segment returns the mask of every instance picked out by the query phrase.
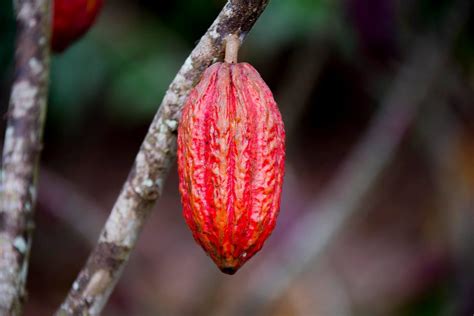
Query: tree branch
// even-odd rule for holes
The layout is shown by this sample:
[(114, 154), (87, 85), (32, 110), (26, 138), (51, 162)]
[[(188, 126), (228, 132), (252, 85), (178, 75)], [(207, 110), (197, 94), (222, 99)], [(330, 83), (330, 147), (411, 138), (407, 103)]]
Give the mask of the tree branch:
[(176, 134), (183, 104), (190, 90), (198, 80), (203, 72), (209, 65), (223, 57), (223, 41), (228, 34), (237, 34), (242, 41), (270, 0), (229, 0), (214, 22), (188, 57), (169, 87), (137, 155), (131, 171), (121, 191), (101, 234), (99, 241), (73, 285), (66, 299), (57, 313), (58, 315), (87, 314), (96, 315), (101, 312), (117, 282), (135, 244), (142, 227), (152, 208), (161, 193), (165, 178), (175, 157), (176, 151)]
[(25, 295), (28, 259), (30, 251), (33, 225), (33, 210), (36, 200), (36, 177), (41, 148), (42, 134), (46, 109), (50, 62), (49, 41), (51, 23), (50, 10), (50, 1), (44, 0), (16, 0), (14, 4), (17, 24), (16, 63), (14, 82), (12, 87), (3, 153), (2, 175), (0, 191), (1, 196), (0, 221), (0, 315), (15, 315), (20, 314)]

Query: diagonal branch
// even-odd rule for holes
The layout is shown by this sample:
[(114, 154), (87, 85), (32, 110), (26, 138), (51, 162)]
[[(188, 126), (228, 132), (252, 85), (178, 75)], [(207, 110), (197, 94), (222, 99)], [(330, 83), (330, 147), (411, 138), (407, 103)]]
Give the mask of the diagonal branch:
[(101, 312), (120, 276), (152, 207), (161, 194), (164, 181), (176, 154), (176, 134), (183, 104), (190, 90), (208, 66), (223, 57), (223, 40), (229, 34), (238, 34), (243, 39), (265, 8), (269, 0), (229, 0), (214, 22), (191, 53), (172, 82), (153, 121), (137, 155), (131, 171), (121, 191), (101, 234), (99, 241), (73, 285), (66, 299), (59, 310), (57, 315), (86, 314), (96, 315)]
[(36, 178), (41, 147), (44, 119), (46, 110), (50, 60), (49, 41), (51, 23), (50, 12), (50, 1), (44, 0), (14, 0), (17, 24), (16, 64), (14, 81), (11, 92), (10, 104), (3, 153), (0, 212), (0, 315), (16, 315), (21, 313), (22, 304), (25, 298), (25, 288), (28, 260), (31, 244), (33, 224), (33, 210), (36, 200)]

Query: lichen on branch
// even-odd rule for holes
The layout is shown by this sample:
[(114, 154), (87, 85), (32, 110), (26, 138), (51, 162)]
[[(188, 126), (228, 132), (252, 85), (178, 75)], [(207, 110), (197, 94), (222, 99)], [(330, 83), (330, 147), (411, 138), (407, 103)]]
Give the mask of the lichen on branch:
[(2, 159), (2, 173), (0, 187), (0, 315), (17, 315), (21, 313), (22, 304), (25, 299), (25, 286), (27, 275), (28, 258), (30, 250), (33, 225), (33, 211), (36, 200), (36, 178), (39, 158), (42, 145), (42, 137), (47, 98), (50, 54), (49, 49), (49, 42), (51, 23), (50, 10), (51, 2), (47, 0), (14, 0), (17, 28), (17, 37), (15, 57), (15, 74), (11, 93)]

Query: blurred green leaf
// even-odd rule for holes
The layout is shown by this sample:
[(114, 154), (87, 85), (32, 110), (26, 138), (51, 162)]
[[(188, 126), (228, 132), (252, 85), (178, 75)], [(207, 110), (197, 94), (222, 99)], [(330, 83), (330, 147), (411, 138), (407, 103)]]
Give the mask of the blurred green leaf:
[(170, 82), (179, 68), (181, 60), (171, 55), (158, 55), (142, 60), (137, 60), (133, 63), (122, 69), (113, 80), (107, 95), (106, 103), (109, 115), (120, 119), (124, 122), (129, 124), (140, 123), (151, 118), (156, 111)]
[(251, 33), (251, 39), (260, 45), (269, 48), (280, 45), (285, 42), (297, 40), (303, 38), (309, 34), (313, 34), (316, 32), (321, 32), (337, 23), (339, 14), (339, 6), (337, 2), (325, 0), (296, 0), (292, 1), (275, 1), (270, 3)]
[(67, 50), (64, 54), (60, 55), (54, 56), (52, 60), (51, 77), (50, 100), (49, 114), (51, 119), (56, 122), (60, 121), (62, 125), (72, 128), (81, 120), (88, 104), (94, 103), (95, 98), (100, 94), (106, 74), (107, 63), (105, 57), (97, 47), (96, 43), (90, 38), (85, 38)]

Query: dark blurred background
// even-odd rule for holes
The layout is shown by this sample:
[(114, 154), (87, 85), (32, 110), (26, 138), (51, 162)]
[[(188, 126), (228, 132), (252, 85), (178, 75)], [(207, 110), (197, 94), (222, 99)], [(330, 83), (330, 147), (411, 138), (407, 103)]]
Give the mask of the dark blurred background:
[[(276, 230), (260, 253), (233, 276), (224, 276), (194, 242), (181, 216), (176, 167), (171, 170), (163, 195), (150, 218), (122, 278), (105, 311), (104, 315), (363, 315), (431, 316), (438, 315), (473, 316), (474, 308), (474, 3), (458, 0), (272, 0), (241, 49), (240, 60), (252, 63), (271, 87), (282, 112), (287, 130), (287, 164), (280, 216)], [(50, 315), (61, 302), (90, 251), (122, 185), (164, 92), (188, 54), (223, 6), (224, 0), (128, 1), (107, 1), (95, 28), (64, 54), (53, 56), (49, 104), (41, 166), (35, 231), (28, 284), (27, 315)], [(0, 106), (5, 118), (12, 79), (15, 25), (10, 1), (0, 1)], [(343, 221), (333, 215), (344, 214)]]

